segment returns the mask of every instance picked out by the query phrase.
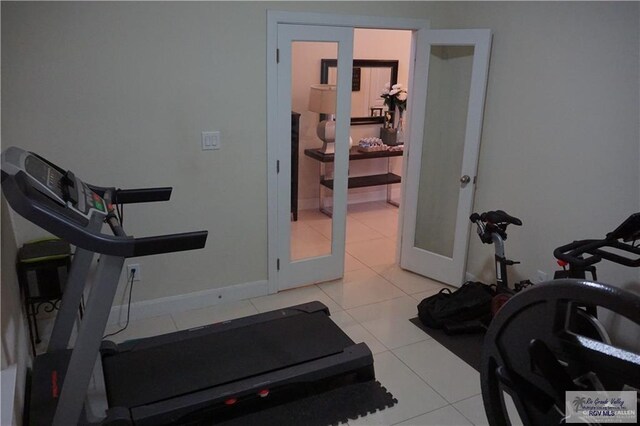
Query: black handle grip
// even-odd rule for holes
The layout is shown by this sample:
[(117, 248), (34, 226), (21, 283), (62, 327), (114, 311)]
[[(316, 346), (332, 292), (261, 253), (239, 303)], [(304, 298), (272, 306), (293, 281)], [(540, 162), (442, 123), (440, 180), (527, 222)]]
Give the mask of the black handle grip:
[(191, 232), (158, 236), (135, 238), (134, 243), (133, 256), (135, 257), (165, 253), (198, 249), (203, 248), (206, 242), (208, 231), (196, 231)]
[(602, 246), (602, 240), (581, 240), (579, 241), (575, 241), (555, 249), (553, 253), (556, 258), (564, 261), (575, 267), (584, 267), (595, 264), (601, 261), (601, 256), (591, 255), (584, 259), (578, 257), (590, 251)]
[[(629, 267), (640, 267), (640, 247), (635, 246), (617, 241), (610, 241), (601, 248), (612, 248), (618, 250), (619, 254), (606, 250), (600, 248), (592, 251), (593, 254), (601, 257), (602, 258), (618, 264)], [(626, 253), (634, 256), (625, 257), (621, 255)]]
[(114, 202), (120, 204), (138, 203), (149, 202), (168, 201), (171, 195), (172, 189), (171, 187), (161, 187), (159, 188), (124, 189), (117, 189), (116, 192)]

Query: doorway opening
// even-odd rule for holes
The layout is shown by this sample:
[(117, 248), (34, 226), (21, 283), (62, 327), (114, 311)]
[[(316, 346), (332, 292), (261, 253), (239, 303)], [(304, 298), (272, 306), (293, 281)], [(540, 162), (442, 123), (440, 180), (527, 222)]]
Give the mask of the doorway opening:
[[(275, 100), (268, 109), (269, 245), (269, 292), (337, 279), (352, 270), (363, 266), (373, 270), (384, 264), (454, 285), (461, 285), (464, 273), (470, 226), (468, 220), (473, 200), (491, 41), (491, 30), (430, 30), (428, 21), (420, 20), (276, 12), (268, 14), (268, 49), (275, 54), (267, 62), (267, 97)], [(360, 142), (376, 136), (389, 140), (385, 122), (397, 123), (398, 117), (388, 121), (377, 94), (354, 99), (354, 91), (365, 95), (367, 86), (386, 77), (365, 72), (365, 67), (355, 61), (373, 61), (354, 51), (359, 45), (353, 42), (357, 31), (367, 43), (372, 39), (361, 28), (378, 28), (386, 41), (397, 29), (411, 38), (406, 82), (408, 91), (405, 145), (396, 155), (368, 153), (368, 160), (357, 159)], [(438, 173), (449, 183), (446, 199), (458, 200), (453, 222), (444, 229), (453, 245), (445, 252), (423, 242), (432, 241), (430, 227), (418, 227), (426, 222), (418, 210), (438, 212), (432, 204), (440, 198), (423, 196), (425, 186), (435, 182), (429, 172)], [(311, 61), (309, 48), (299, 49), (306, 58), (296, 71), (296, 45), (300, 42), (336, 43), (337, 60), (320, 56)], [(400, 59), (390, 73), (403, 85)], [(334, 65), (337, 85), (331, 90), (331, 59)], [(362, 102), (366, 107), (362, 117), (351, 110)], [(383, 209), (392, 209), (396, 217), (382, 217)], [(452, 121), (447, 111), (461, 115), (461, 121)], [(449, 161), (448, 154), (455, 145), (456, 161)], [(387, 205), (400, 200), (400, 211)], [(381, 42), (374, 42), (373, 50), (379, 54)], [(362, 132), (368, 127), (376, 130), (363, 137)], [(297, 86), (303, 87), (299, 96), (292, 92)], [(449, 138), (458, 137), (460, 144), (451, 144)], [(319, 98), (310, 103), (312, 90)], [(304, 84), (295, 81), (299, 77), (306, 80)], [(313, 179), (305, 182), (304, 173)], [(309, 139), (314, 146), (306, 148)], [(444, 121), (434, 126), (433, 120)], [(384, 170), (371, 171), (376, 166)]]
[[(403, 135), (396, 132), (396, 139), (376, 148), (375, 143), (380, 141), (385, 114), (389, 109), (381, 95), (393, 85), (399, 83), (406, 89), (409, 83), (412, 31), (356, 28), (354, 32), (351, 98), (350, 152), (344, 263), (344, 273), (365, 268), (378, 268), (398, 262), (399, 212), (403, 163)], [(331, 252), (332, 225), (331, 214), (333, 203), (331, 184), (333, 169), (332, 154), (323, 152), (323, 140), (319, 137), (318, 124), (327, 117), (313, 104), (314, 86), (335, 84), (337, 51), (335, 43), (310, 42), (294, 42), (292, 48), (292, 165), (290, 250), (291, 262), (326, 255)], [(392, 126), (397, 129), (400, 121), (396, 111)]]

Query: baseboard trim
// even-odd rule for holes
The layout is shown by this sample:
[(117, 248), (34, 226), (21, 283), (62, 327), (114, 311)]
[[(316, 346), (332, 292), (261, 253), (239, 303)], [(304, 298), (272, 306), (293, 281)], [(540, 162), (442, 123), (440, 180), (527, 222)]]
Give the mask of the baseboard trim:
[[(253, 282), (243, 283), (225, 287), (206, 290), (132, 303), (130, 311), (130, 320), (137, 320), (175, 313), (212, 306), (222, 303), (226, 303), (256, 297), (268, 295), (268, 280), (262, 280)], [(127, 309), (127, 304), (112, 307), (109, 318), (108, 325), (126, 321)]]

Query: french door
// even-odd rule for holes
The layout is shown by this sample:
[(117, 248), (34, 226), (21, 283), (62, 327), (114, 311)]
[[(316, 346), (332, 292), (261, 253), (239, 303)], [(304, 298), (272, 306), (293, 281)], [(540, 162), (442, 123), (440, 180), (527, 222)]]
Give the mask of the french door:
[(405, 156), (408, 162), (405, 175), (403, 221), (400, 261), (401, 267), (455, 286), (460, 286), (464, 278), (470, 226), (469, 217), (473, 204), (491, 41), (491, 31), (484, 30), (430, 30), (419, 32), (416, 47), (416, 57), (409, 114), (409, 154)]
[[(276, 125), (278, 158), (277, 175), (277, 197), (278, 201), (277, 226), (277, 291), (307, 284), (340, 278), (343, 274), (344, 264), (349, 136), (351, 101), (351, 85), (353, 54), (353, 29), (348, 27), (285, 24), (279, 23), (277, 27), (277, 95), (274, 101), (277, 109)], [(329, 221), (331, 240), (325, 244), (304, 244), (305, 232), (304, 224), (292, 220), (290, 205), (292, 187), (291, 162), (284, 160), (292, 157), (292, 113), (300, 114), (300, 120), (315, 129), (320, 119), (319, 114), (310, 110), (308, 99), (311, 87), (303, 81), (312, 66), (319, 70), (319, 64), (310, 64), (305, 58), (306, 53), (321, 50), (326, 57), (338, 57), (335, 104), (335, 144), (334, 177), (332, 196), (333, 215)], [(295, 112), (292, 99), (293, 92), (297, 95)], [(298, 152), (293, 152), (296, 157)]]
[[(401, 210), (400, 267), (454, 285), (460, 285), (464, 277), (470, 227), (468, 217), (472, 209), (491, 41), (491, 30), (430, 30), (428, 20), (287, 12), (269, 12), (267, 31), (267, 105), (269, 216), (269, 292), (339, 278), (343, 274), (346, 209), (350, 98), (353, 52), (353, 29), (357, 27), (413, 30), (412, 58), (409, 63), (409, 103), (405, 123), (406, 137)], [(298, 100), (292, 109), (292, 86), (298, 84), (295, 63), (304, 63), (305, 46), (321, 43), (329, 47), (325, 57), (338, 57), (337, 81), (335, 165), (332, 197), (331, 242), (324, 246), (302, 253), (293, 246), (292, 235), (302, 228), (291, 220), (291, 148), (292, 112), (300, 113), (300, 126), (318, 125), (319, 117)], [(302, 61), (292, 59), (301, 54)]]

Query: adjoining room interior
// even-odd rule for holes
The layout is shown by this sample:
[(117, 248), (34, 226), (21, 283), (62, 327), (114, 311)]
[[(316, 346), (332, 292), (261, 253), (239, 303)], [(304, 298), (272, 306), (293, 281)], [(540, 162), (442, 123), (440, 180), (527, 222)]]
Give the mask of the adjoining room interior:
[[(198, 328), (317, 300), (328, 307), (331, 319), (353, 341), (366, 343), (373, 354), (377, 379), (399, 402), (391, 408), (348, 421), (347, 425), (488, 425), (478, 370), (412, 323), (419, 301), (450, 287), (397, 266), (398, 208), (387, 202), (387, 185), (348, 189), (344, 277), (275, 293), (271, 285), (269, 210), (273, 197), (267, 189), (273, 168), (266, 146), (270, 104), (264, 71), (277, 55), (265, 50), (266, 14), (284, 10), (318, 19), (321, 14), (429, 21), (432, 29), (489, 29), (493, 35), (473, 212), (502, 209), (522, 219), (524, 226), (509, 230), (509, 255), (523, 263), (511, 267), (512, 281), (535, 277), (550, 277), (559, 269), (552, 252), (557, 247), (575, 239), (602, 237), (640, 207), (640, 4), (636, 2), (246, 2), (2, 2), (2, 151), (13, 145), (39, 154), (95, 184), (121, 188), (172, 186), (175, 192), (170, 202), (127, 207), (124, 228), (136, 237), (205, 228), (210, 232), (205, 249), (168, 255), (126, 259), (104, 335), (126, 328), (111, 338), (117, 342)], [(324, 146), (316, 127), (326, 116), (309, 108), (310, 86), (331, 82), (331, 65), (324, 82), (322, 60), (336, 59), (336, 49), (309, 45), (293, 52), (302, 71), (293, 75), (292, 119), (298, 123), (296, 220), (290, 220), (292, 260), (311, 258), (330, 251), (331, 219), (331, 189), (320, 184), (321, 166), (329, 176), (332, 166), (304, 153)], [(49, 235), (17, 214), (2, 193), (1, 339), (2, 425), (22, 425), (27, 398), (27, 373), (34, 363), (27, 312), (16, 269), (19, 249), (26, 243)], [(395, 30), (355, 29), (353, 59), (398, 61), (398, 83), (409, 86), (410, 37)], [(493, 248), (481, 243), (473, 228), (469, 240), (465, 267), (466, 279), (488, 283), (495, 281)], [(350, 161), (349, 174), (354, 177), (392, 173), (405, 179), (403, 156)], [(597, 269), (600, 281), (640, 294), (640, 272), (605, 263)], [(604, 320), (606, 327), (630, 348), (638, 347), (640, 332), (633, 323)], [(36, 354), (45, 352), (56, 312), (37, 314), (41, 342), (34, 345)], [(434, 190), (421, 192), (423, 207), (438, 203), (445, 211), (451, 199), (439, 182)], [(380, 122), (350, 125), (352, 142), (379, 135)], [(87, 391), (94, 406), (104, 408), (104, 388), (96, 379)], [(376, 120), (385, 110), (372, 102), (357, 117)], [(433, 244), (432, 225), (423, 217), (420, 244)], [(204, 133), (218, 132), (218, 149), (205, 149)], [(401, 184), (389, 184), (391, 201), (402, 201)], [(141, 272), (140, 281), (130, 282), (127, 272), (134, 264)], [(368, 76), (363, 67), (358, 75), (362, 95)], [(511, 419), (518, 425), (514, 404), (507, 398)], [(99, 266), (94, 258), (91, 273)]]
[[(291, 191), (298, 191), (293, 202), (297, 204), (296, 213), (292, 213), (291, 252), (292, 260), (328, 254), (330, 250), (332, 230), (330, 216), (332, 202), (331, 191), (319, 183), (323, 176), (331, 176), (332, 163), (325, 163), (305, 153), (312, 149), (321, 149), (322, 143), (316, 133), (317, 120), (324, 118), (309, 109), (310, 86), (319, 83), (335, 84), (335, 63), (331, 66), (324, 64), (336, 58), (335, 46), (329, 43), (314, 43), (296, 42), (293, 46), (292, 110), (300, 114), (295, 118), (298, 141), (297, 175)], [(358, 152), (358, 143), (365, 138), (379, 137), (383, 114), (388, 110), (381, 95), (393, 76), (394, 82), (407, 87), (412, 32), (399, 30), (381, 30), (357, 28), (354, 32), (354, 74), (358, 78), (352, 89), (352, 122), (350, 128), (351, 152)], [(401, 195), (400, 182), (384, 185), (366, 182), (368, 186), (348, 189), (345, 261), (345, 272), (360, 268), (362, 262), (370, 266), (395, 262), (398, 227), (398, 206)], [(400, 156), (351, 161), (349, 165), (349, 177), (368, 176), (389, 173), (402, 177), (402, 164), (401, 147), (396, 147)]]

